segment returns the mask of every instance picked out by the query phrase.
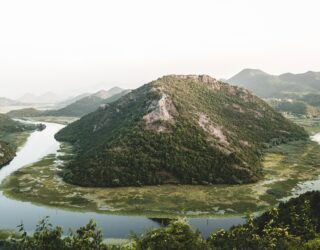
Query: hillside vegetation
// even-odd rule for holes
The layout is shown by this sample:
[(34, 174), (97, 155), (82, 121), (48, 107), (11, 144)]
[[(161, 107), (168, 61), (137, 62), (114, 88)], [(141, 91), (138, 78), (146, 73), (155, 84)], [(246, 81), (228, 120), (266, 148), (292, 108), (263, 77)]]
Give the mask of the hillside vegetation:
[(5, 115), (1, 114), (0, 115), (0, 166), (2, 166), (11, 161), (15, 155), (16, 146), (12, 140), (12, 138), (11, 140), (13, 134), (19, 133), (30, 130), (36, 129), (36, 126), (32, 125), (24, 124), (13, 120), (9, 117)]
[(15, 152), (13, 148), (8, 145), (10, 144), (0, 141), (0, 167), (1, 167), (12, 160), (15, 155)]
[(290, 100), (284, 99), (268, 99), (267, 102), (278, 111), (291, 114), (295, 116), (299, 116), (311, 118), (320, 116), (320, 105), (314, 106), (307, 103), (306, 101), (302, 100), (294, 100), (288, 99)]
[(245, 69), (228, 80), (229, 83), (244, 87), (250, 90), (255, 94), (263, 98), (278, 111), (288, 113), (295, 116), (312, 117), (318, 117), (320, 114), (320, 73), (310, 71), (300, 74), (296, 74), (288, 73), (280, 75), (272, 75), (257, 69)]
[(226, 84), (204, 75), (199, 76), (195, 75), (182, 76), (173, 75), (160, 78), (135, 90), (121, 98), (117, 101), (107, 105), (71, 124), (59, 132), (56, 136), (58, 140), (72, 143), (75, 147), (76, 155), (63, 173), (65, 180), (79, 185), (92, 186), (114, 186), (151, 185), (167, 183), (199, 184), (222, 183), (245, 183), (257, 181), (261, 176), (261, 162), (262, 152), (265, 147), (293, 140), (306, 138), (307, 134), (303, 129), (291, 122), (275, 111), (263, 101), (244, 89)]
[(21, 109), (9, 111), (6, 115), (12, 118), (32, 117), (34, 117), (41, 116), (43, 113), (43, 111), (38, 110), (34, 108), (23, 108), (25, 109)]

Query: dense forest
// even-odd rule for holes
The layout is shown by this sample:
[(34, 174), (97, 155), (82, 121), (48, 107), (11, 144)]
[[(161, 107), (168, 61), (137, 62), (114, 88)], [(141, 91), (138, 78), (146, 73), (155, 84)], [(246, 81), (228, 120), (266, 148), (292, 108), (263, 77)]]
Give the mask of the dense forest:
[(116, 101), (107, 105), (71, 124), (57, 134), (55, 139), (72, 143), (75, 149), (75, 159), (67, 166), (62, 174), (65, 180), (79, 185), (92, 186), (129, 186), (150, 185), (168, 183), (201, 184), (220, 183), (245, 183), (257, 181), (261, 176), (261, 159), (264, 148), (277, 144), (295, 140), (307, 138), (307, 134), (303, 129), (291, 122), (275, 111), (269, 105), (246, 90), (238, 87), (231, 86), (207, 76), (165, 76), (135, 90)]
[(257, 218), (249, 217), (246, 224), (233, 227), (227, 231), (221, 230), (217, 232), (213, 232), (208, 239), (204, 239), (199, 232), (193, 230), (184, 219), (172, 220), (168, 226), (150, 230), (141, 235), (132, 235), (130, 241), (122, 245), (107, 245), (103, 240), (102, 234), (93, 221), (91, 221), (85, 226), (80, 228), (74, 232), (72, 231), (65, 235), (60, 227), (53, 227), (47, 218), (41, 220), (33, 234), (28, 234), (24, 229), (23, 225), (19, 226), (19, 233), (9, 234), (0, 241), (0, 248), (10, 250), (20, 249), (27, 250), (62, 250), (66, 249), (71, 250), (75, 249), (92, 250), (114, 249), (125, 250), (218, 250), (227, 250), (231, 249), (238, 250), (276, 250), (280, 249), (287, 250), (309, 250), (320, 249), (320, 213), (319, 209), (320, 203), (320, 191), (306, 193), (297, 198), (292, 199), (286, 203), (282, 203), (276, 208), (271, 209)]
[[(305, 96), (303, 96), (296, 99), (271, 99), (267, 100), (268, 103), (278, 111), (288, 113), (293, 115), (296, 116), (309, 117), (307, 118), (318, 117), (320, 114), (320, 106), (316, 101), (315, 99), (313, 102), (311, 98), (310, 102), (308, 102)], [(319, 96), (317, 95), (312, 95), (315, 96)]]

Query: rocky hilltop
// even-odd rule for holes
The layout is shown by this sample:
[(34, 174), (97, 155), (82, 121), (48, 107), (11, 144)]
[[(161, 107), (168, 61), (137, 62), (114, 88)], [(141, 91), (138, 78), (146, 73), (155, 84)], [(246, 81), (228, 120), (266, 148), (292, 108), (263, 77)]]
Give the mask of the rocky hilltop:
[(124, 96), (115, 102), (105, 105), (98, 110), (85, 116), (78, 121), (71, 124), (59, 132), (56, 136), (58, 140), (72, 143), (75, 147), (76, 156), (63, 172), (63, 177), (68, 181), (79, 185), (92, 186), (114, 186), (151, 185), (169, 183), (198, 184), (223, 183), (245, 183), (257, 181), (261, 176), (261, 159), (264, 148), (274, 144), (306, 138), (307, 135), (304, 130), (283, 117), (262, 100), (245, 89), (227, 84), (206, 75), (168, 75), (146, 84)]

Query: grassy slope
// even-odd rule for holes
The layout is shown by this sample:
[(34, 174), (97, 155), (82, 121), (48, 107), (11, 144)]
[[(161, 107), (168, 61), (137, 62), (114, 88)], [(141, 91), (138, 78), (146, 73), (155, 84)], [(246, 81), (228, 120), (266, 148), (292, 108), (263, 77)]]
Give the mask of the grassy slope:
[[(171, 181), (191, 184), (252, 182), (260, 178), (262, 149), (269, 143), (279, 143), (306, 137), (304, 130), (286, 119), (271, 108), (263, 101), (242, 89), (218, 82), (220, 90), (212, 89), (211, 85), (200, 79), (185, 79), (175, 76), (168, 76), (159, 79), (136, 90), (108, 106), (86, 116), (64, 129), (56, 135), (57, 140), (68, 141), (77, 146), (77, 156), (64, 173), (64, 178), (69, 181), (80, 185), (97, 186), (119, 186), (149, 184), (159, 184)], [(167, 131), (162, 133), (146, 127), (143, 116), (150, 112), (149, 104), (161, 98), (161, 94), (153, 89), (160, 89), (171, 98), (177, 112), (174, 116), (174, 123), (159, 121), (152, 124), (152, 128), (165, 127)], [(213, 136), (208, 135), (199, 125), (199, 113), (207, 115), (211, 122), (221, 128), (228, 141), (228, 145), (222, 143)], [(232, 152), (227, 155), (226, 150)]]

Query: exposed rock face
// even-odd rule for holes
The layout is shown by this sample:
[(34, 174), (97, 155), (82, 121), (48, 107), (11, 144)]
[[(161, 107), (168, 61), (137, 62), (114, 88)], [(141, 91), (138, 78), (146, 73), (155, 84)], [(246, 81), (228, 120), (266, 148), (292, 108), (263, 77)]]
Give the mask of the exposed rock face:
[(155, 125), (156, 122), (160, 122), (162, 121), (174, 123), (174, 115), (178, 115), (175, 107), (172, 101), (161, 89), (156, 89), (158, 90), (153, 90), (160, 93), (160, 99), (158, 100), (153, 100), (148, 108), (149, 113), (144, 116), (143, 119), (145, 120), (147, 127), (148, 128), (152, 129), (156, 129), (158, 132), (162, 132), (166, 130), (165, 126), (159, 124)]
[(226, 136), (224, 134), (222, 130), (222, 127), (213, 123), (205, 114), (200, 113), (199, 116), (199, 125), (208, 133), (212, 136), (219, 140), (222, 144), (229, 145), (229, 143)]
[(153, 100), (151, 104), (148, 109), (149, 109), (150, 113), (149, 113), (143, 117), (147, 124), (149, 124), (153, 123), (157, 121), (172, 121), (174, 117), (170, 114), (172, 111), (176, 112), (173, 104), (171, 100), (165, 93), (161, 92), (161, 98), (158, 100)]

